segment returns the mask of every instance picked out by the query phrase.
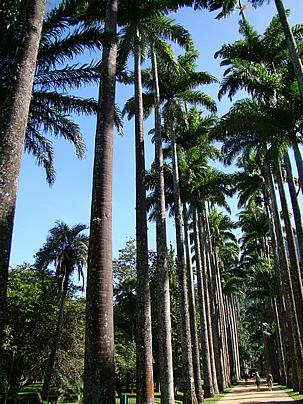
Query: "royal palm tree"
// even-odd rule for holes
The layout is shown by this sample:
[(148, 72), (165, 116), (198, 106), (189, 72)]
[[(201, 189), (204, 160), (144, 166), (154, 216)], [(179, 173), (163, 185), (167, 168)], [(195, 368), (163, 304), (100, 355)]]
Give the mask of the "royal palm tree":
[[(138, 301), (142, 300), (141, 292), (148, 290), (147, 251), (147, 228), (145, 207), (145, 173), (144, 150), (143, 109), (141, 74), (141, 59), (140, 52), (145, 46), (149, 46), (152, 60), (152, 90), (155, 102), (155, 134), (157, 185), (158, 202), (157, 232), (158, 270), (161, 277), (159, 284), (159, 303), (161, 307), (159, 311), (160, 320), (163, 325), (160, 335), (159, 341), (162, 352), (160, 356), (161, 378), (163, 388), (161, 397), (164, 402), (174, 402), (174, 393), (172, 359), (170, 336), (169, 300), (169, 285), (167, 265), (167, 253), (165, 229), (165, 209), (164, 188), (162, 168), (162, 152), (160, 112), (160, 104), (157, 65), (157, 53), (172, 60), (172, 54), (164, 39), (171, 39), (184, 46), (192, 43), (186, 30), (169, 19), (157, 16), (152, 13), (146, 14), (146, 9), (140, 18), (137, 10), (131, 24), (124, 28), (123, 37), (119, 47), (120, 63), (124, 63), (130, 52), (134, 53), (135, 87), (135, 94), (134, 98), (135, 110), (137, 180), (136, 182), (137, 196), (136, 208), (137, 216), (138, 279), (142, 283), (138, 290)], [(142, 379), (143, 366), (141, 358), (150, 358), (151, 339), (148, 335), (138, 338), (138, 346), (141, 350), (144, 345), (149, 352), (137, 354), (138, 363), (138, 378)], [(145, 296), (147, 304), (138, 304), (138, 314), (145, 322), (149, 321), (146, 316), (149, 312), (139, 314), (142, 309), (147, 310), (148, 296)], [(139, 338), (146, 338), (146, 343), (142, 344)], [(146, 387), (151, 385), (150, 380), (146, 380)], [(129, 101), (123, 111), (126, 112), (130, 103)], [(146, 326), (139, 328), (149, 330)], [(129, 118), (133, 115), (129, 112)]]
[(1, 118), (0, 131), (1, 135), (0, 154), (0, 202), (1, 206), (0, 223), (0, 279), (1, 283), (0, 296), (0, 346), (2, 345), (4, 329), (7, 285), (8, 269), (10, 253), (17, 188), (21, 159), (24, 143), (24, 139), (27, 123), (33, 81), (43, 21), (46, 0), (32, 0), (27, 3), (25, 14), (25, 23), (22, 35), (22, 45), (19, 46), (15, 61), (14, 69), (14, 73), (8, 85), (9, 90), (5, 99), (1, 112)]
[[(284, 34), (287, 44), (290, 57), (292, 62), (295, 75), (299, 84), (300, 90), (303, 96), (303, 67), (301, 57), (301, 48), (297, 43), (294, 36), (291, 28), (288, 21), (287, 14), (284, 7), (282, 0), (274, 0), (279, 16), (283, 29)], [(221, 9), (221, 10), (217, 18), (221, 18), (226, 16), (237, 8), (243, 9), (242, 8), (241, 0), (196, 0), (192, 3), (194, 3), (195, 8), (206, 8), (212, 11), (216, 10)], [(263, 4), (266, 0), (250, 0), (253, 6), (259, 6)]]
[(108, 0), (106, 7), (105, 25), (104, 29), (107, 36), (107, 42), (103, 48), (101, 68), (101, 78), (99, 92), (95, 148), (91, 212), (87, 291), (87, 306), (85, 362), (84, 379), (85, 386), (84, 395), (84, 403), (91, 404), (105, 402), (111, 404), (115, 403), (114, 338), (113, 309), (112, 264), (112, 163), (115, 98), (116, 64), (117, 44), (116, 40), (118, 0)]
[[(70, 114), (93, 114), (96, 110), (96, 101), (84, 99), (70, 95), (61, 94), (61, 91), (69, 88), (78, 87), (82, 84), (95, 82), (98, 78), (98, 73), (94, 65), (81, 66), (75, 65), (58, 68), (58, 64), (63, 62), (83, 51), (85, 47), (91, 48), (100, 46), (100, 35), (96, 35), (96, 29), (78, 29), (72, 34), (66, 34), (68, 16), (71, 11), (73, 2), (71, 1), (60, 5), (49, 12), (45, 18), (35, 68), (35, 73), (32, 84), (28, 120), (25, 135), (23, 139), (24, 149), (35, 157), (38, 164), (45, 168), (47, 181), (52, 184), (55, 177), (53, 162), (54, 149), (48, 135), (60, 136), (74, 144), (77, 156), (83, 158), (86, 151), (79, 127), (70, 119)], [(19, 2), (18, 8), (12, 21), (7, 22), (7, 26), (1, 27), (3, 34), (0, 45), (1, 63), (0, 89), (1, 114), (5, 114), (5, 103), (9, 96), (9, 80), (13, 73), (16, 61), (15, 52), (18, 47), (18, 41), (22, 40), (22, 28), (24, 20), (22, 13), (24, 2)], [(1, 253), (8, 265), (8, 255), (10, 248), (10, 243), (8, 249), (1, 248)], [(1, 242), (8, 241), (11, 236), (6, 236), (3, 228)], [(5, 282), (1, 282), (1, 300), (5, 293)], [(9, 170), (11, 175), (17, 175), (15, 184), (18, 176), (16, 170)], [(9, 194), (15, 190), (10, 186)], [(9, 16), (11, 10), (6, 10)], [(13, 154), (15, 160), (18, 154)], [(6, 272), (1, 270), (1, 275)], [(1, 170), (3, 176), (5, 171)], [(11, 46), (7, 47), (8, 42)]]
[[(264, 114), (264, 125), (259, 127), (255, 119), (255, 113), (261, 105), (251, 100), (244, 100), (237, 103), (230, 113), (226, 115), (222, 122), (221, 130), (228, 121), (231, 123), (235, 117), (234, 112), (238, 111), (237, 122), (236, 127), (231, 128), (230, 134), (226, 133), (227, 126), (225, 127), (224, 134), (227, 138), (224, 144), (225, 153), (234, 156), (246, 149), (249, 150), (257, 148), (261, 154), (269, 156), (267, 149), (271, 146), (274, 151), (275, 159), (279, 156), (276, 137), (271, 137), (271, 133), (267, 125), (271, 118), (266, 119), (267, 109), (263, 109)], [(278, 213), (274, 214), (275, 229), (277, 233), (277, 244), (279, 251), (281, 283), (285, 285), (286, 299), (288, 307), (292, 314), (294, 323), (290, 326), (294, 328), (294, 343), (297, 345), (293, 352), (297, 352), (298, 360), (302, 358), (302, 354), (300, 322), (300, 299), (302, 289), (295, 286), (300, 284), (300, 271), (297, 262), (291, 232), (291, 228), (287, 228), (287, 236), (290, 255), (290, 274), (288, 271), (288, 266), (285, 254), (280, 219)], [(267, 160), (264, 164), (264, 175), (269, 186), (271, 203), (275, 206), (277, 205), (274, 187), (271, 176), (273, 172), (272, 163)], [(280, 175), (278, 170), (279, 189), (282, 202), (284, 199), (283, 192), (283, 188)], [(287, 225), (289, 226), (288, 213), (284, 202), (283, 215)], [(301, 389), (301, 374), (298, 373), (295, 383), (297, 388)], [(245, 117), (242, 114), (247, 106)], [(278, 208), (274, 207), (276, 213)], [(229, 121), (228, 115), (232, 119)], [(253, 121), (257, 124), (252, 124)], [(217, 127), (219, 130), (220, 124)], [(231, 132), (234, 135), (230, 136)]]
[[(76, 270), (80, 279), (84, 280), (83, 268), (86, 266), (88, 249), (88, 237), (82, 232), (88, 228), (82, 224), (78, 224), (70, 227), (63, 222), (57, 221), (55, 226), (50, 230), (46, 242), (36, 255), (35, 267), (40, 271), (50, 270), (49, 266), (53, 264), (55, 268), (59, 294), (59, 307), (58, 318), (50, 353), (46, 367), (42, 392), (43, 399), (47, 401), (49, 397), (49, 390), (52, 376), (55, 364), (56, 354), (59, 347), (61, 333), (64, 317), (64, 307), (72, 275)], [(81, 289), (84, 290), (84, 283)]]

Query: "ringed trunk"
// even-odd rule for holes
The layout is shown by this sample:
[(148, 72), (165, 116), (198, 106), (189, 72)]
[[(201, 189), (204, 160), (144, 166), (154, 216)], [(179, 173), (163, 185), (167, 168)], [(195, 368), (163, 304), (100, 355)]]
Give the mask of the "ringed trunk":
[(118, 0), (108, 0), (106, 9), (105, 32), (114, 37), (103, 48), (101, 71), (101, 79), (99, 93), (97, 123), (96, 132), (92, 197), (88, 265), (86, 321), (86, 336), (84, 382), (84, 404), (91, 404), (103, 403), (115, 404), (114, 336), (113, 309), (112, 258), (112, 171), (113, 137), (116, 71), (116, 33)]

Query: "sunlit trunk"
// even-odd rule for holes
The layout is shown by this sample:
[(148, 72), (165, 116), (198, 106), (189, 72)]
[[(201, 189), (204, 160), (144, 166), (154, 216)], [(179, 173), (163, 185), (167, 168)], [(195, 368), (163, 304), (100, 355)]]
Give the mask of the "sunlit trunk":
[(195, 388), (198, 403), (201, 403), (203, 400), (203, 395), (201, 383), (201, 376), (200, 361), (199, 346), (197, 330), (196, 315), (196, 308), (195, 299), (194, 284), (192, 263), (192, 259), (190, 249), (190, 241), (188, 225), (188, 215), (187, 208), (185, 203), (183, 203), (183, 216), (184, 226), (185, 242), (186, 262), (188, 283), (189, 305), (190, 322), (192, 347), (193, 367), (194, 374)]
[[(113, 135), (115, 96), (116, 68), (116, 59), (117, 47), (115, 38), (105, 44), (103, 48), (101, 71), (101, 79), (99, 91), (98, 110), (95, 143), (95, 148), (91, 213), (86, 304), (86, 336), (84, 382), (84, 404), (106, 403), (115, 404), (114, 334), (113, 309), (112, 262), (112, 169), (113, 147)], [(118, 0), (109, 0), (107, 3), (105, 23), (105, 32), (115, 37), (116, 32)]]
[(200, 319), (201, 341), (201, 349), (203, 372), (203, 385), (204, 395), (206, 398), (214, 396), (214, 391), (212, 375), (211, 364), (211, 357), (210, 359), (211, 352), (209, 344), (208, 332), (207, 313), (208, 308), (206, 307), (205, 286), (202, 273), (203, 269), (202, 266), (201, 251), (200, 247), (199, 234), (196, 211), (194, 211), (193, 218), (194, 239), (195, 253), (196, 268), (198, 291), (198, 304)]
[(157, 61), (156, 55), (153, 47), (151, 44), (152, 62), (152, 68), (154, 84), (155, 123), (155, 154), (156, 176), (156, 183), (155, 187), (156, 193), (156, 213), (157, 211), (156, 222), (157, 254), (158, 288), (158, 323), (162, 325), (159, 328), (159, 355), (160, 369), (161, 391), (161, 402), (165, 404), (172, 404), (175, 402), (174, 395), (173, 361), (172, 354), (171, 331), (170, 304), (170, 296), (167, 249), (166, 228), (165, 195), (164, 183), (163, 158), (160, 107), (160, 98), (158, 78)]
[(154, 402), (153, 369), (152, 348), (151, 312), (148, 267), (147, 217), (146, 207), (145, 157), (144, 146), (143, 111), (142, 87), (141, 70), (141, 52), (139, 32), (137, 30), (135, 41), (134, 53), (135, 87), (135, 102), (136, 106), (135, 121), (136, 169), (136, 230), (137, 264), (137, 300), (136, 304), (137, 316), (137, 337), (136, 341), (137, 353), (137, 387), (136, 402), (139, 404), (144, 403), (149, 404)]
[(183, 370), (185, 379), (188, 383), (188, 388), (186, 396), (184, 399), (186, 403), (191, 404), (191, 403), (196, 404), (197, 400), (195, 389), (192, 356), (192, 348), (190, 328), (189, 306), (188, 299), (188, 289), (184, 251), (184, 238), (182, 214), (182, 208), (180, 196), (179, 175), (177, 151), (176, 138), (175, 130), (172, 126), (170, 132), (171, 141), (173, 174), (174, 211), (176, 235), (177, 263), (179, 284), (180, 309), (183, 358), (184, 369)]
[[(302, 341), (295, 304), (292, 284), (288, 267), (281, 224), (279, 214), (272, 175), (269, 166), (266, 166), (266, 178), (268, 185), (270, 197), (270, 207), (272, 214), (277, 241), (277, 246), (279, 258), (278, 274), (281, 287), (280, 291), (283, 298), (284, 298), (287, 312), (287, 316), (290, 320), (288, 323), (289, 338), (292, 357), (292, 379), (293, 387), (299, 389), (301, 384), (302, 375), (300, 371), (302, 360)], [(280, 307), (283, 303), (283, 299), (281, 300)], [(281, 306), (279, 310), (284, 310)]]
[(288, 152), (284, 153), (284, 160), (286, 173), (286, 177), (288, 185), (289, 191), (292, 207), (296, 229), (296, 233), (298, 242), (298, 246), (301, 268), (303, 268), (303, 230), (302, 225), (301, 214), (296, 192), (292, 171), (291, 164)]
[(46, 0), (28, 0), (26, 5), (24, 22), (25, 21), (21, 42), (18, 47), (16, 57), (15, 70), (11, 77), (6, 97), (1, 107), (0, 126), (0, 136), (1, 140), (0, 147), (0, 222), (0, 350), (3, 343), (5, 319), (8, 273), (15, 208), (16, 198), (20, 167), (24, 143), (32, 91), (33, 82), (43, 22)]
[(284, 185), (282, 175), (281, 166), (278, 161), (276, 167), (277, 168), (276, 175), (281, 203), (282, 209), (282, 215), (284, 220), (286, 237), (289, 256), (290, 262), (290, 272), (297, 314), (300, 330), (301, 336), (303, 336), (303, 290), (301, 270), (299, 265), (297, 253), (295, 245), (294, 235), (292, 230), (292, 226), (289, 214), (288, 207)]
[(207, 324), (207, 328), (208, 336), (211, 367), (212, 378), (214, 394), (217, 394), (219, 390), (218, 385), (217, 373), (215, 359), (215, 354), (213, 334), (213, 325), (211, 313), (212, 309), (211, 296), (210, 289), (211, 291), (211, 283), (209, 275), (210, 273), (210, 266), (207, 253), (206, 242), (206, 233), (204, 227), (203, 213), (199, 213), (198, 218), (199, 237), (200, 243), (201, 258), (202, 266), (201, 265), (202, 273), (202, 278), (204, 286), (205, 298), (205, 303)]

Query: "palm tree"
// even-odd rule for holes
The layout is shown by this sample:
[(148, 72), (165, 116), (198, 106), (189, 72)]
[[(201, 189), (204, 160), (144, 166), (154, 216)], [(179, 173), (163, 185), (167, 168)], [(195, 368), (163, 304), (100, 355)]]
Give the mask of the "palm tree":
[[(297, 44), (294, 36), (288, 21), (287, 14), (284, 7), (282, 0), (274, 0), (279, 16), (283, 29), (284, 34), (287, 44), (290, 57), (292, 62), (295, 75), (299, 84), (300, 90), (303, 96), (303, 67), (301, 58), (300, 49)], [(217, 17), (218, 18), (224, 17), (229, 13), (233, 11), (240, 6), (242, 10), (241, 1), (239, 0), (196, 0), (192, 3), (194, 3), (195, 8), (206, 8), (212, 11), (216, 10), (221, 9), (221, 11)], [(258, 6), (263, 4), (265, 0), (249, 0), (254, 6)]]
[[(226, 69), (219, 93), (219, 99), (227, 92), (231, 99), (239, 89), (243, 88), (256, 98), (269, 104), (270, 109), (276, 103), (277, 115), (270, 120), (274, 127), (276, 121), (279, 131), (283, 132), (293, 149), (299, 177), (299, 183), (302, 191), (303, 183), (303, 162), (298, 143), (301, 142), (300, 131), (301, 119), (301, 106), (297, 111), (297, 107), (302, 101), (302, 97), (293, 79), (293, 73), (289, 66), (284, 37), (279, 19), (274, 17), (262, 37), (245, 21), (240, 24), (240, 32), (245, 36), (243, 40), (237, 41), (233, 44), (224, 45), (215, 55), (223, 58), (221, 65), (231, 65)], [(293, 32), (298, 41), (301, 41), (303, 26), (299, 25), (293, 28)], [(288, 125), (283, 125), (286, 120)]]
[(113, 313), (112, 262), (112, 161), (114, 116), (115, 102), (116, 56), (117, 48), (116, 37), (118, 0), (109, 0), (106, 7), (105, 30), (108, 40), (103, 48), (98, 106), (94, 164), (90, 230), (89, 255), (88, 263), (86, 339), (84, 381), (85, 383), (84, 402), (91, 404), (103, 402), (110, 403), (115, 403), (114, 366), (114, 336)]
[[(135, 19), (123, 30), (124, 37), (120, 44), (120, 58), (122, 65), (131, 51), (134, 55), (135, 97), (134, 96), (135, 109), (136, 155), (137, 172), (136, 181), (137, 196), (136, 205), (136, 216), (138, 267), (138, 292), (138, 301), (143, 303), (138, 304), (138, 316), (144, 321), (139, 329), (149, 331), (146, 322), (150, 322), (149, 299), (147, 295), (148, 288), (147, 237), (147, 227), (145, 206), (146, 204), (144, 147), (143, 108), (141, 73), (141, 51), (146, 45), (150, 45), (153, 78), (152, 83), (152, 90), (155, 102), (156, 135), (155, 149), (156, 161), (158, 203), (157, 232), (158, 271), (161, 278), (159, 285), (159, 305), (161, 306), (159, 311), (160, 321), (163, 325), (159, 340), (161, 350), (160, 359), (162, 392), (161, 399), (169, 403), (174, 401), (174, 392), (171, 345), (170, 338), (169, 293), (169, 285), (167, 263), (167, 251), (165, 230), (165, 209), (164, 188), (162, 168), (162, 147), (160, 127), (161, 127), (159, 91), (157, 69), (157, 58), (156, 53), (160, 51), (162, 55), (171, 58), (171, 53), (169, 48), (163, 40), (171, 39), (183, 45), (190, 41), (188, 32), (168, 18), (157, 16), (144, 8), (144, 10), (135, 10)], [(151, 386), (151, 335), (139, 336), (137, 345), (140, 350), (137, 355), (138, 363), (137, 369), (139, 378), (142, 382), (137, 382), (140, 387), (144, 379), (146, 379), (142, 393)], [(147, 365), (143, 366), (144, 356), (148, 362), (150, 375), (142, 373)], [(138, 391), (139, 401), (141, 396), (141, 387)], [(146, 347), (146, 353), (142, 352), (142, 347)], [(140, 342), (143, 337), (145, 343)], [(133, 115), (129, 112), (129, 118)]]
[(41, 249), (37, 252), (35, 266), (38, 270), (43, 271), (47, 270), (50, 264), (55, 264), (56, 275), (60, 297), (58, 319), (50, 354), (45, 372), (42, 393), (43, 399), (47, 401), (49, 396), (49, 389), (54, 368), (56, 355), (60, 342), (60, 338), (64, 316), (64, 307), (69, 285), (74, 271), (77, 271), (80, 278), (84, 279), (83, 269), (86, 265), (87, 261), (88, 243), (88, 236), (82, 233), (87, 227), (81, 223), (70, 227), (63, 222), (57, 221), (55, 226), (50, 230), (46, 242)]
[[(256, 124), (255, 114), (260, 105), (251, 100), (245, 100), (237, 103), (231, 112), (231, 115), (225, 116), (222, 126), (218, 125), (219, 133), (227, 122), (233, 122), (233, 118), (237, 115), (235, 127), (231, 123), (230, 132), (226, 132), (228, 123), (224, 130), (224, 136), (228, 135), (224, 145), (225, 152), (231, 156), (235, 156), (242, 150), (249, 150), (257, 148), (261, 154), (269, 156), (267, 150), (269, 144), (274, 150), (275, 159), (279, 155), (275, 137), (270, 137), (271, 132), (269, 131), (268, 122), (271, 118), (266, 119), (267, 109), (262, 108), (261, 117), (264, 112), (264, 123), (262, 127), (261, 120)], [(300, 299), (302, 288), (296, 289), (296, 284), (300, 285), (300, 273), (295, 256), (293, 245), (293, 239), (291, 235), (291, 230), (287, 229), (287, 233), (288, 245), (291, 252), (290, 257), (291, 260), (290, 265), (291, 277), (288, 271), (288, 265), (284, 249), (284, 244), (280, 220), (276, 206), (276, 199), (275, 192), (272, 180), (272, 169), (270, 169), (271, 163), (267, 160), (264, 164), (264, 175), (269, 186), (271, 203), (273, 204), (274, 214), (275, 230), (277, 233), (277, 245), (279, 249), (280, 271), (281, 281), (285, 288), (286, 295), (285, 298), (288, 309), (291, 313), (293, 322), (289, 327), (293, 327), (294, 343), (291, 345), (297, 344), (294, 348), (293, 353), (297, 352), (298, 361), (302, 361), (302, 355), (300, 321), (298, 321), (300, 317)], [(283, 216), (287, 220), (286, 225), (290, 224), (285, 203), (283, 202)], [(301, 373), (299, 372), (295, 381), (297, 389), (301, 389)], [(283, 200), (283, 193), (281, 180), (279, 178), (279, 189), (282, 202)], [(239, 112), (238, 116), (236, 111)]]
[(26, 129), (33, 82), (45, 8), (46, 0), (32, 0), (27, 3), (25, 14), (25, 19), (26, 23), (24, 27), (22, 45), (20, 44), (16, 57), (15, 70), (9, 84), (9, 91), (5, 100), (1, 113), (1, 117), (0, 132), (2, 141), (0, 147), (0, 202), (1, 206), (0, 223), (0, 231), (1, 235), (0, 244), (0, 280), (1, 284), (0, 295), (0, 346), (2, 346), (5, 318), (5, 313), (8, 271), (15, 206), (18, 179)]
[[(82, 84), (91, 83), (97, 80), (99, 75), (94, 65), (56, 67), (60, 63), (64, 63), (65, 60), (78, 54), (86, 47), (91, 49), (96, 46), (100, 46), (100, 35), (96, 35), (96, 29), (78, 29), (72, 34), (66, 34), (68, 16), (72, 8), (72, 1), (60, 5), (49, 12), (45, 18), (35, 68), (29, 113), (25, 135), (23, 139), (24, 150), (30, 153), (36, 158), (38, 165), (44, 166), (48, 183), (53, 184), (55, 177), (55, 172), (53, 164), (54, 149), (47, 135), (52, 135), (66, 139), (75, 145), (76, 153), (79, 158), (84, 158), (85, 148), (79, 127), (70, 119), (70, 114), (91, 114), (96, 112), (96, 101), (84, 99), (70, 95), (61, 94), (59, 90), (78, 87)], [(8, 84), (16, 62), (15, 53), (22, 36), (23, 18), (22, 4), (20, 1), (12, 21), (8, 20), (6, 25), (0, 27), (3, 32), (0, 45), (1, 67), (0, 86), (1, 114), (5, 114), (5, 102), (9, 97), (9, 89)], [(1, 248), (1, 253), (8, 265), (8, 249)], [(5, 282), (1, 282), (1, 300), (5, 293)], [(17, 171), (10, 170), (10, 175), (17, 175)], [(7, 48), (7, 43), (11, 43), (11, 47)], [(9, 17), (11, 10), (6, 10)], [(15, 192), (10, 185), (10, 192)], [(1, 269), (1, 274), (6, 274)], [(5, 241), (2, 236), (1, 242)], [(1, 170), (3, 176), (5, 171)], [(1, 234), (5, 234), (4, 229)], [(10, 235), (6, 240), (10, 239)]]

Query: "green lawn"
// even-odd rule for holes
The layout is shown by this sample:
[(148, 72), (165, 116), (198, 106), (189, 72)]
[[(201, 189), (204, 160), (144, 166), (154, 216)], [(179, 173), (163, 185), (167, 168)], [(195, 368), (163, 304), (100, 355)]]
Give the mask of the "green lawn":
[[(37, 404), (37, 392), (41, 390), (42, 384), (32, 384), (22, 389), (22, 390), (19, 394), (19, 400), (20, 404)], [(204, 400), (205, 403), (216, 404), (224, 395), (224, 393), (221, 393), (211, 398), (208, 398)], [(127, 393), (128, 399), (128, 404), (135, 404), (136, 400), (135, 394)], [(183, 404), (182, 397), (182, 393), (180, 393), (175, 401), (176, 404)], [(155, 392), (155, 404), (160, 404), (160, 394)], [(120, 398), (116, 398), (116, 404), (120, 404)], [(70, 401), (64, 401), (64, 404), (74, 404)], [(52, 403), (56, 403), (53, 400)]]
[[(208, 403), (215, 404), (224, 396), (224, 393), (220, 393), (215, 396), (211, 398), (208, 398), (204, 400), (204, 403)], [(134, 404), (136, 403), (135, 398), (135, 394), (127, 394), (128, 398), (128, 404)], [(155, 393), (155, 404), (160, 404), (160, 397), (159, 393)], [(182, 395), (179, 395), (175, 401), (175, 404), (181, 404), (183, 403), (182, 399)], [(116, 404), (120, 404), (120, 399), (116, 399)]]
[(296, 392), (289, 388), (285, 386), (278, 385), (278, 387), (286, 393), (295, 400), (297, 401), (298, 399), (299, 403), (297, 404), (301, 403), (303, 404), (303, 394), (301, 394), (298, 392)]

